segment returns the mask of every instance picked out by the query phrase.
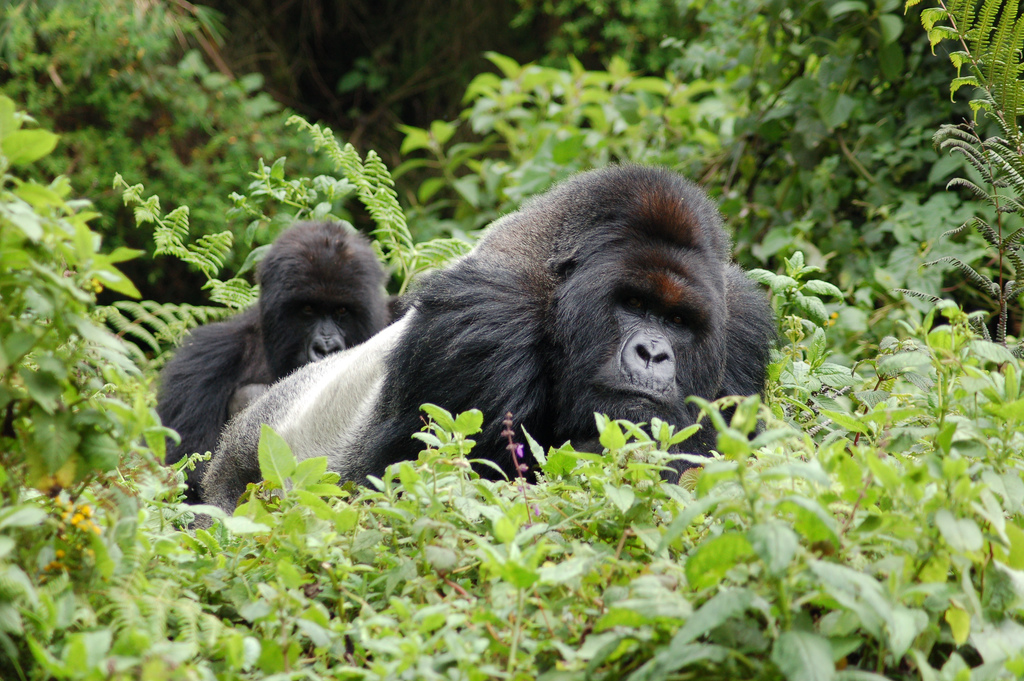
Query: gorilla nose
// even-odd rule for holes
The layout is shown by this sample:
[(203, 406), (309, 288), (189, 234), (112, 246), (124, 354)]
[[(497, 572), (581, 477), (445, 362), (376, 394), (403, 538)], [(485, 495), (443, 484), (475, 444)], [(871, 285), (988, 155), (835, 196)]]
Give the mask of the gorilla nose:
[(317, 336), (311, 341), (308, 354), (310, 361), (317, 361), (331, 354), (345, 349), (345, 345), (342, 339), (336, 336)]
[(622, 364), (627, 373), (641, 382), (658, 389), (666, 388), (674, 382), (675, 370), (675, 360), (674, 353), (666, 337), (662, 334), (650, 331), (640, 331), (625, 345), (622, 355)]

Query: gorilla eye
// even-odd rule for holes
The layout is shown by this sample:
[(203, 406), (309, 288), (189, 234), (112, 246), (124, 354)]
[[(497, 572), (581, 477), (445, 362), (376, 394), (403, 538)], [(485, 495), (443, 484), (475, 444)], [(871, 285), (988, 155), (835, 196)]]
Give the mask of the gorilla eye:
[(313, 316), (314, 312), (312, 305), (305, 305), (301, 311), (303, 315), (308, 316)]
[(677, 314), (671, 317), (671, 322), (676, 325), (683, 325), (684, 321), (685, 321), (683, 315)]
[(626, 303), (628, 307), (633, 309), (638, 310), (643, 308), (643, 302), (638, 296), (633, 296), (627, 299)]
[(345, 306), (340, 306), (335, 309), (335, 315), (341, 317), (339, 316), (344, 316), (348, 314), (348, 310)]

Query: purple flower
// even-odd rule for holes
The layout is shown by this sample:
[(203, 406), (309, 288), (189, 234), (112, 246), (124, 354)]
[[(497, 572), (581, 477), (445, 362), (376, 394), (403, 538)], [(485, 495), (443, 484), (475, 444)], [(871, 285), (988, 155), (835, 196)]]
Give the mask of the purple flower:
[(541, 512), (538, 505), (534, 503), (531, 507), (534, 517), (539, 517), (541, 516)]
[(524, 444), (517, 444), (515, 447), (515, 456), (519, 459), (524, 459)]

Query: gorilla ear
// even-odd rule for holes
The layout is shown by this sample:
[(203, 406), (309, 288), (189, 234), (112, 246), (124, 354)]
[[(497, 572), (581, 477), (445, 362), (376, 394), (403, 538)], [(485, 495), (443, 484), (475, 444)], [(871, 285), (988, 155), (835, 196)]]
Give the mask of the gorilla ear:
[(557, 257), (549, 260), (547, 264), (548, 271), (560, 282), (567, 280), (571, 276), (577, 265), (575, 258), (569, 257)]

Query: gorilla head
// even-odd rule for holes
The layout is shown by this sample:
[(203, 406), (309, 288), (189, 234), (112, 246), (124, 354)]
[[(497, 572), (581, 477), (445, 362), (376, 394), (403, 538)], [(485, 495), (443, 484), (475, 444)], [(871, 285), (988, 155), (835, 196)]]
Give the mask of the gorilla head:
[[(327, 454), (332, 468), (353, 481), (381, 475), (388, 463), (415, 457), (419, 444), (409, 436), (420, 427), (419, 406), (428, 401), (456, 412), (478, 407), (486, 421), (474, 452), (514, 474), (501, 433), (506, 412), (543, 445), (559, 445), (568, 440), (582, 449), (598, 446), (594, 412), (645, 423), (655, 416), (680, 427), (693, 424), (698, 411), (685, 400), (691, 394), (707, 398), (761, 392), (775, 323), (765, 298), (729, 259), (729, 243), (715, 207), (698, 187), (667, 170), (623, 165), (577, 175), (492, 225), (473, 252), (425, 278), (413, 295), (410, 313), (366, 345), (294, 374), (236, 419), (227, 429), (216, 466), (203, 482), (207, 500), (231, 509), (247, 481), (257, 478), (256, 451), (260, 422), (273, 426), (301, 457)], [(707, 427), (683, 444), (686, 451), (707, 454), (715, 440)]]
[(275, 378), (283, 377), (298, 367), (364, 341), (387, 323), (387, 308), (383, 293), (383, 270), (365, 240), (344, 230), (340, 225), (320, 222), (301, 224), (285, 232), (277, 239), (259, 267), (260, 295), (259, 302), (260, 324), (269, 367)]
[[(226, 420), (265, 392), (270, 384), (303, 365), (362, 342), (388, 324), (388, 308), (383, 289), (384, 271), (366, 240), (333, 222), (305, 222), (296, 224), (277, 239), (259, 267), (260, 295), (258, 305), (228, 320), (195, 328), (162, 372), (157, 410), (164, 424), (178, 431), (182, 442), (169, 448), (165, 460), (170, 464), (193, 452), (213, 451)], [(206, 465), (200, 462), (186, 493), (188, 501), (198, 501), (198, 480)]]

